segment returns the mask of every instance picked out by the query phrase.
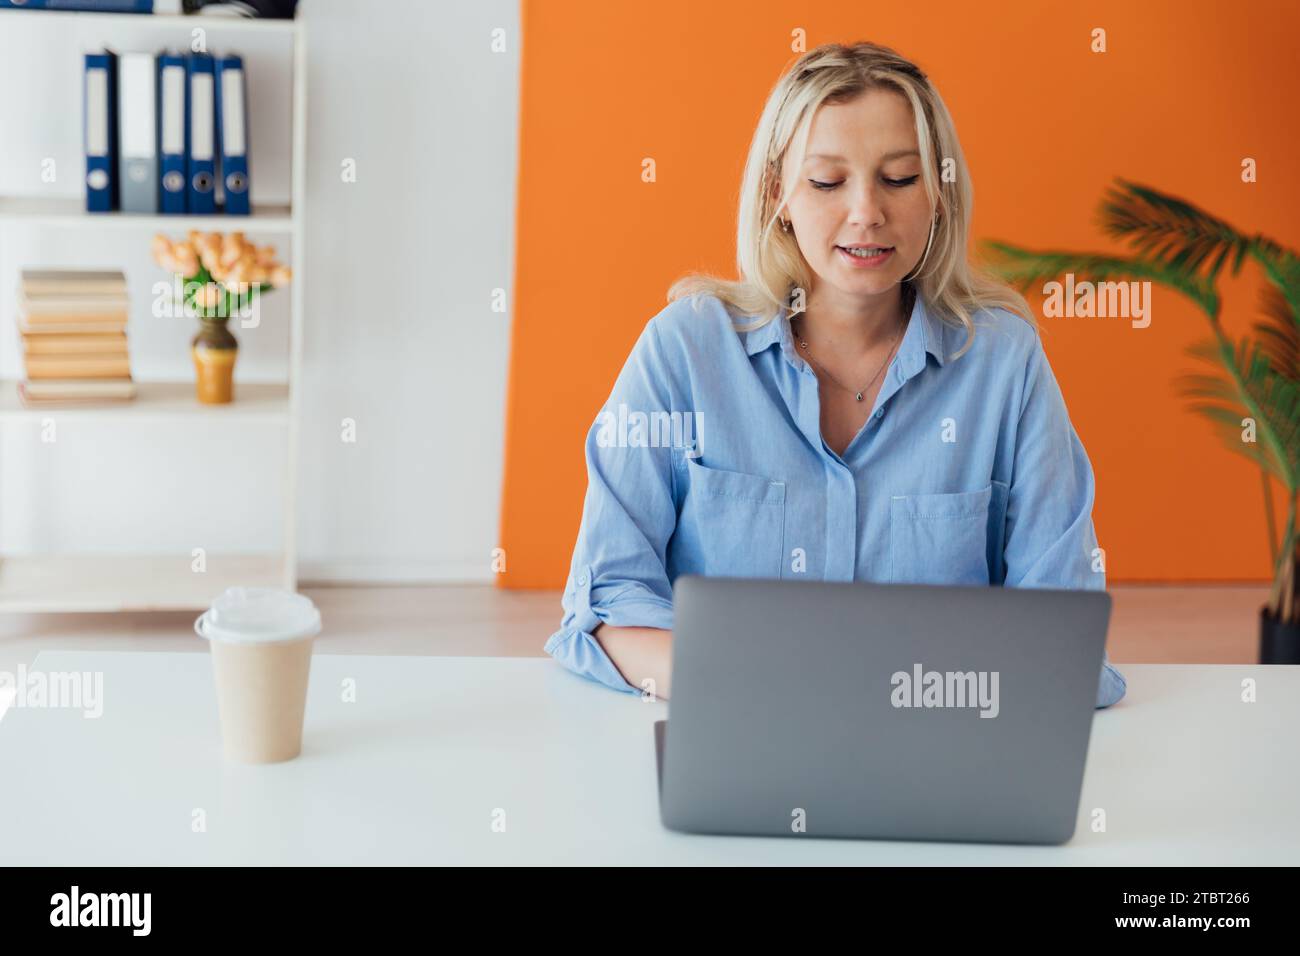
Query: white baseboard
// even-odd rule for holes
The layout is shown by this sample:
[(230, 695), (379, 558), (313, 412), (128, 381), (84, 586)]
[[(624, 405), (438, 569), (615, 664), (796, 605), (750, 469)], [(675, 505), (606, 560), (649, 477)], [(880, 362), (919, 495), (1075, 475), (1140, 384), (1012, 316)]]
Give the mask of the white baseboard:
[(475, 561), (300, 561), (298, 569), (298, 587), (358, 584), (385, 585), (492, 583), (495, 577), (491, 570), (490, 560)]

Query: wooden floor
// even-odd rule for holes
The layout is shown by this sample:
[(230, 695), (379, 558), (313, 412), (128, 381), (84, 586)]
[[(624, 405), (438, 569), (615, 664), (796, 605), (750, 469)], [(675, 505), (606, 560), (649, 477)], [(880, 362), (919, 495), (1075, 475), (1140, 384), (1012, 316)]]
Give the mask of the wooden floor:
[[(316, 647), (320, 653), (475, 656), (543, 656), (543, 644), (558, 625), (561, 616), (560, 593), (555, 591), (506, 591), (487, 585), (433, 586), (302, 588), (321, 609), (324, 629)], [(1114, 663), (1251, 663), (1258, 659), (1258, 611), (1268, 592), (1264, 586), (1149, 586), (1118, 585), (1111, 588), (1114, 607), (1107, 648)], [(41, 649), (206, 651), (206, 643), (193, 634), (193, 612), (0, 614), (0, 670), (13, 671), (20, 662), (28, 666)]]

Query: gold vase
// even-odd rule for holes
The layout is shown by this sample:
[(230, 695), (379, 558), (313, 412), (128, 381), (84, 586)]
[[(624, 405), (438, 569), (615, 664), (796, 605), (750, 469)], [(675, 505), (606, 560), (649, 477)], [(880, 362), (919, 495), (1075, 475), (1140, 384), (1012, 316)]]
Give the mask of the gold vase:
[(191, 351), (196, 373), (196, 393), (199, 402), (209, 404), (231, 403), (233, 399), (233, 372), (238, 350), (238, 342), (227, 327), (227, 319), (211, 319), (201, 318), (199, 331), (192, 340)]

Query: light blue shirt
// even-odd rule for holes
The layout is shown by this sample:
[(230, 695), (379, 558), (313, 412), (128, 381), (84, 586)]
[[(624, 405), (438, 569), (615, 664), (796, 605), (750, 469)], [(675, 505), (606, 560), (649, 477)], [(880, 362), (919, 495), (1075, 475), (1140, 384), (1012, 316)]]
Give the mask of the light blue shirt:
[[(1025, 320), (1001, 308), (978, 312), (972, 347), (954, 359), (967, 333), (930, 313), (918, 296), (898, 350), (883, 378), (871, 416), (841, 457), (821, 438), (819, 384), (811, 367), (796, 352), (788, 320), (779, 318), (752, 332), (738, 331), (720, 299), (705, 294), (672, 302), (647, 323), (585, 441), (588, 488), (563, 602), (564, 618), (544, 649), (572, 671), (620, 691), (636, 694), (591, 633), (600, 625), (673, 628), (672, 583), (680, 574), (719, 576), (1105, 590), (1105, 575), (1091, 516), (1095, 486), (1091, 467), (1037, 334)], [(1103, 656), (1096, 706), (1107, 707), (1124, 697), (1127, 681)]]

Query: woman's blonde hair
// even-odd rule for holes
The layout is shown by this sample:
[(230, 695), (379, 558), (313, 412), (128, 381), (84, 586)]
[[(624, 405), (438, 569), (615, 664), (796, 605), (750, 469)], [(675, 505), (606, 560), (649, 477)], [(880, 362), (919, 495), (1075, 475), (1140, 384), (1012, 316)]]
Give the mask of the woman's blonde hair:
[[(803, 54), (779, 80), (768, 97), (751, 144), (742, 180), (737, 237), (738, 281), (698, 273), (681, 277), (669, 290), (668, 301), (701, 293), (714, 295), (742, 315), (759, 317), (748, 329), (758, 328), (782, 315), (790, 315), (794, 289), (811, 290), (814, 277), (792, 234), (775, 227), (780, 208), (779, 186), (786, 168), (797, 170), (803, 156), (787, 157), (791, 144), (799, 140), (806, 151), (807, 138), (802, 133), (822, 103), (845, 103), (874, 88), (900, 91), (911, 105), (922, 162), (924, 186), (938, 217), (930, 247), (918, 273), (903, 281), (940, 317), (967, 330), (967, 341), (953, 357), (958, 357), (970, 347), (974, 333), (973, 314), (984, 308), (1001, 307), (1019, 315), (1037, 330), (1037, 324), (1023, 295), (969, 263), (967, 249), (973, 202), (973, 188), (951, 116), (928, 78), (915, 64), (885, 46), (862, 42), (851, 45), (825, 44)], [(941, 176), (946, 161), (950, 176)]]

